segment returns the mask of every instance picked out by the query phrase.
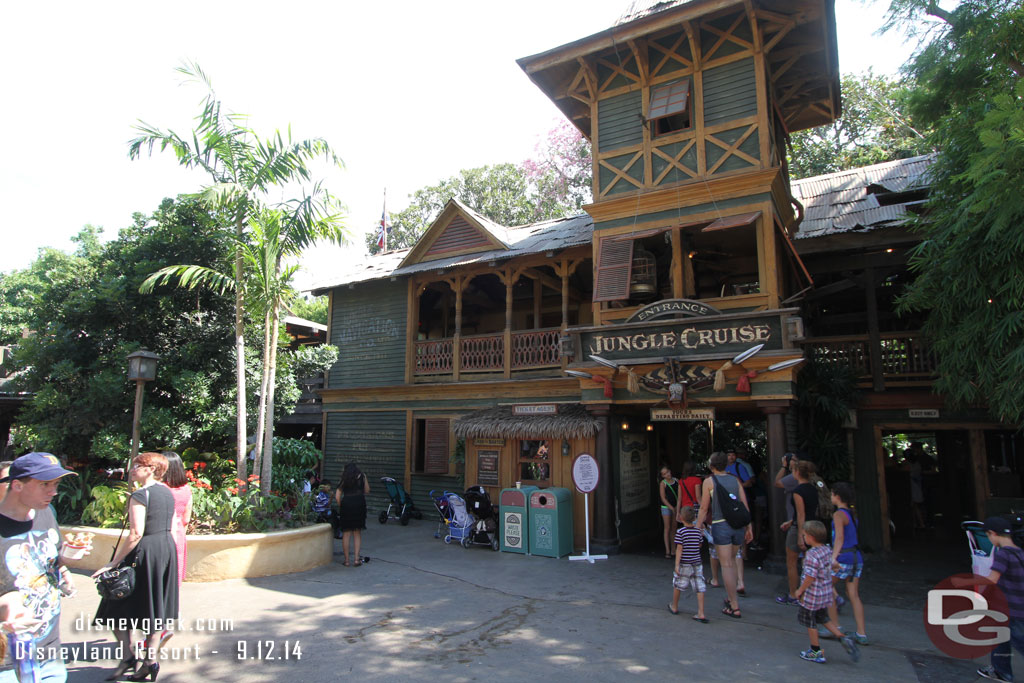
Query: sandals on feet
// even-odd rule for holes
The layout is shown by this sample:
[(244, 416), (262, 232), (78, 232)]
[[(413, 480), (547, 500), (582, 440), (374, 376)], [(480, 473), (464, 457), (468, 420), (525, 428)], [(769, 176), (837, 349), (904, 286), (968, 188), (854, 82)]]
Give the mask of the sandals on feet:
[(732, 618), (738, 619), (742, 618), (741, 611), (738, 609), (734, 609), (730, 606), (726, 606), (722, 611), (723, 614)]
[(353, 564), (357, 567), (362, 565), (363, 563), (361, 559), (357, 559)]
[(703, 617), (693, 616), (692, 618), (693, 620), (701, 623), (706, 624), (710, 623), (708, 619)]
[(671, 614), (676, 615), (678, 614), (678, 610), (673, 609), (670, 603), (667, 607), (668, 610)]
[(345, 559), (342, 564), (343, 564), (344, 567), (350, 567), (351, 565), (348, 559)]

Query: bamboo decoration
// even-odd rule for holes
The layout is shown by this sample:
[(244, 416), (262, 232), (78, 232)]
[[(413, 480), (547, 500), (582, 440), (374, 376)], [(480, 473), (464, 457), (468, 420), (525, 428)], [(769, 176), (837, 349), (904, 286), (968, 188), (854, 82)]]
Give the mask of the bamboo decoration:
[[(725, 372), (735, 366), (742, 367), (743, 362), (757, 354), (764, 346), (764, 344), (759, 344), (748, 349), (738, 354), (732, 359), (726, 362), (716, 371), (713, 389), (717, 391), (725, 390), (726, 382)], [(746, 391), (741, 388), (740, 383), (737, 384), (737, 391), (745, 393), (750, 393), (749, 377), (746, 382)], [(740, 377), (740, 382), (744, 381), (744, 377)]]
[(730, 361), (726, 361), (715, 373), (713, 388), (716, 392), (724, 390), (726, 386), (726, 381), (725, 372), (733, 367), (733, 363)]

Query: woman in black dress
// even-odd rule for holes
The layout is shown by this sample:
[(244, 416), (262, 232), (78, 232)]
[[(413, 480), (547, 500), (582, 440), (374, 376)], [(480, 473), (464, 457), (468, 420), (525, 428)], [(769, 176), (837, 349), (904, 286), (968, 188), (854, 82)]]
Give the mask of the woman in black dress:
[(115, 630), (115, 635), (122, 645), (125, 658), (108, 680), (116, 680), (128, 672), (134, 673), (126, 678), (130, 681), (143, 681), (150, 677), (155, 681), (159, 670), (159, 663), (152, 660), (171, 632), (163, 630), (171, 620), (177, 619), (179, 603), (177, 575), (177, 557), (174, 542), (170, 532), (174, 513), (174, 499), (169, 489), (158, 481), (167, 470), (167, 459), (157, 453), (142, 453), (134, 459), (130, 477), (139, 487), (130, 496), (128, 510), (128, 533), (109, 564), (94, 573), (93, 578), (125, 561), (135, 564), (136, 586), (131, 595), (120, 601), (102, 600), (95, 615), (102, 625), (118, 619), (135, 619), (146, 636), (146, 656), (136, 672), (137, 661), (132, 642), (132, 630)]
[(366, 516), (367, 512), (365, 496), (370, 490), (368, 482), (365, 476), (354, 463), (349, 463), (345, 468), (339, 487), (335, 495), (335, 499), (339, 507), (339, 527), (342, 532), (342, 542), (344, 557), (343, 566), (350, 566), (349, 554), (350, 538), (354, 537), (354, 565), (359, 567), (362, 563), (360, 552), (361, 548), (361, 530), (366, 529)]

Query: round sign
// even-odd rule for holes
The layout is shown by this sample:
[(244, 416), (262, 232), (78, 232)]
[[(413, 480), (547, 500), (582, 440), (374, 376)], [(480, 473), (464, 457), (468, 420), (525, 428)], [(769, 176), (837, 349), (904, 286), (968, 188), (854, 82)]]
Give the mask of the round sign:
[(572, 467), (572, 477), (577, 490), (583, 493), (589, 493), (595, 490), (598, 484), (599, 478), (599, 472), (596, 460), (590, 454), (582, 453), (574, 461)]

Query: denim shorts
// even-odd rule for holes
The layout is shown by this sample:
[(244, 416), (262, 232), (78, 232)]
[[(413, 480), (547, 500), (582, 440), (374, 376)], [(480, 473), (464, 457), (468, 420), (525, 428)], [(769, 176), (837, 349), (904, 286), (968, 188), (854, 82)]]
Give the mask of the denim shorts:
[(863, 562), (856, 562), (854, 563), (839, 563), (840, 570), (832, 570), (832, 576), (841, 580), (850, 580), (861, 577), (863, 569)]
[(745, 528), (737, 529), (732, 528), (727, 522), (723, 521), (713, 523), (711, 528), (714, 545), (734, 545), (743, 546), (745, 538)]

